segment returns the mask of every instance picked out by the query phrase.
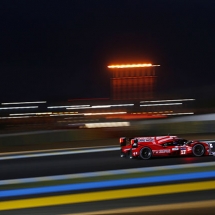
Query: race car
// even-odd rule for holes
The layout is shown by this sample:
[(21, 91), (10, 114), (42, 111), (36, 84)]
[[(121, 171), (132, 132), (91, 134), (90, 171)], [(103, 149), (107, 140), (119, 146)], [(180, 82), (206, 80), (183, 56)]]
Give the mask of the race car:
[(208, 155), (215, 155), (215, 142), (208, 141), (188, 140), (174, 136), (156, 136), (152, 137), (138, 137), (132, 138), (120, 137), (119, 141), (121, 149), (120, 154), (121, 157), (138, 158), (145, 160), (149, 159), (153, 157), (164, 156), (184, 156), (189, 155), (198, 157)]

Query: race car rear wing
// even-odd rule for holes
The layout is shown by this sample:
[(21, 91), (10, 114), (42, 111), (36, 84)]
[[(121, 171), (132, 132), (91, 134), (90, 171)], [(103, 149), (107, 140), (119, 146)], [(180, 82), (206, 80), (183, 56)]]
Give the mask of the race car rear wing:
[(119, 141), (120, 145), (121, 146), (125, 146), (127, 142), (127, 141), (126, 137), (120, 137)]
[(132, 138), (120, 137), (119, 142), (121, 146), (125, 146), (127, 143), (131, 143), (132, 145), (131, 141), (134, 140), (137, 142), (143, 142), (141, 143), (149, 142), (159, 144), (168, 140), (171, 140), (178, 137), (176, 136), (155, 136), (151, 137), (136, 137)]

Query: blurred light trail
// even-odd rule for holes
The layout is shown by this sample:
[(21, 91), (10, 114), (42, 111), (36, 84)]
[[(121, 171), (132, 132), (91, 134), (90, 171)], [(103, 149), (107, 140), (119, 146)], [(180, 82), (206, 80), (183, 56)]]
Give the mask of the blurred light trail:
[(84, 113), (74, 112), (51, 112), (53, 113), (49, 116), (84, 116)]
[(107, 122), (103, 123), (87, 123), (84, 125), (88, 128), (94, 128), (109, 127), (117, 127), (130, 126), (130, 123), (128, 122)]
[(183, 101), (193, 101), (196, 99), (173, 99), (171, 100), (161, 100), (147, 101), (140, 101), (140, 103), (150, 103), (163, 102), (170, 102)]
[(107, 67), (111, 69), (120, 68), (135, 68), (148, 67), (161, 66), (159, 65), (153, 65), (150, 63), (141, 63), (139, 64), (130, 64), (116, 65), (110, 65)]
[(193, 115), (195, 113), (193, 112), (188, 112), (186, 113), (171, 113), (167, 114), (169, 113), (163, 114), (161, 115), (169, 115), (167, 116), (174, 115)]
[(100, 113), (84, 113), (82, 114), (87, 116), (88, 115), (102, 115), (115, 114), (125, 114), (128, 112), (104, 112)]
[(34, 101), (32, 102), (18, 102), (4, 103), (0, 103), (3, 105), (7, 105), (20, 104), (27, 104), (40, 103), (45, 103), (48, 101)]
[(51, 112), (39, 112), (35, 113), (20, 113), (12, 114), (8, 114), (11, 116), (19, 116), (32, 115), (49, 115), (53, 113)]
[(174, 105), (182, 105), (182, 103), (165, 103), (163, 104), (150, 104), (140, 105), (140, 107), (147, 106), (161, 106)]
[(91, 108), (110, 108), (112, 106), (110, 105), (94, 105), (96, 106), (91, 106)]
[(134, 106), (134, 104), (117, 104), (115, 105), (111, 105), (111, 107), (115, 107), (124, 106)]
[(97, 108), (109, 108), (112, 106), (108, 105), (95, 105), (97, 106), (93, 106), (89, 107), (91, 106), (85, 107), (69, 107), (65, 109), (69, 109), (67, 110), (71, 109), (84, 109)]
[(75, 109), (79, 110), (84, 109), (88, 109), (92, 107), (89, 106), (87, 107), (73, 107), (65, 108), (69, 110), (72, 109), (70, 110)]
[(69, 112), (65, 112), (61, 113), (53, 113), (49, 116), (71, 116), (69, 115), (74, 116), (82, 116), (85, 114), (81, 113)]
[(49, 109), (58, 108), (76, 108), (87, 107), (91, 105), (70, 105), (68, 106), (50, 106), (46, 107)]
[(134, 104), (118, 104), (114, 105), (94, 105), (92, 106), (88, 105), (87, 107), (68, 107), (65, 109), (83, 109), (98, 108), (106, 108), (117, 107), (130, 106), (134, 106)]
[(145, 113), (144, 114), (138, 113), (131, 113), (131, 114), (115, 115), (110, 115), (106, 116), (106, 119), (118, 119), (118, 118), (126, 120), (143, 119), (151, 119), (166, 118), (165, 114), (155, 113), (147, 113), (149, 114)]
[(0, 110), (14, 109), (32, 109), (30, 108), (34, 109), (32, 108), (38, 108), (38, 106), (24, 106), (22, 107), (10, 107), (0, 108)]
[(13, 117), (0, 117), (0, 119), (12, 119), (25, 118), (29, 118), (34, 116), (15, 116)]

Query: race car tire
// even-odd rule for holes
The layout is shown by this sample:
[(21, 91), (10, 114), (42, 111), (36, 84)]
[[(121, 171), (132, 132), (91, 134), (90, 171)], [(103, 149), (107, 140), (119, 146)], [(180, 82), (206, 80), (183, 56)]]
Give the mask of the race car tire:
[(143, 147), (140, 151), (140, 158), (144, 160), (147, 160), (151, 158), (152, 156), (152, 150), (148, 147)]
[(120, 155), (120, 157), (123, 158), (127, 159), (131, 159), (130, 156), (130, 150), (127, 152), (122, 152), (121, 150)]
[(125, 158), (126, 156), (126, 154), (122, 152), (121, 151), (120, 156), (121, 158)]
[(133, 149), (130, 150), (128, 156), (129, 154), (129, 159), (133, 159), (132, 150)]
[(195, 156), (199, 157), (204, 155), (205, 151), (205, 149), (203, 145), (201, 144), (196, 144), (195, 146), (194, 144), (192, 151), (194, 155)]

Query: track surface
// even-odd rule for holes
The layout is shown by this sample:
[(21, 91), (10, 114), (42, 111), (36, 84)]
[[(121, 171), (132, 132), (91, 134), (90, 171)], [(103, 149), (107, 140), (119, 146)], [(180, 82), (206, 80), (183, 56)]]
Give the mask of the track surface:
[(141, 160), (132, 160), (128, 159), (120, 158), (119, 151), (109, 151), (111, 152), (91, 153), (68, 155), (53, 156), (47, 157), (29, 158), (10, 160), (6, 160), (0, 161), (1, 171), (0, 180), (22, 178), (56, 175), (78, 173), (100, 171), (119, 169), (124, 169), (142, 167), (147, 167), (160, 166), (181, 164), (194, 163), (215, 161), (215, 156), (199, 157), (174, 157), (156, 158), (149, 160), (145, 161)]
[[(78, 173), (111, 170), (145, 167), (172, 165), (193, 163), (210, 162), (215, 161), (215, 157), (211, 156), (196, 158), (198, 157), (175, 157), (155, 158), (147, 161), (139, 160), (133, 160), (121, 158), (119, 151), (110, 151), (106, 152), (102, 152), (79, 154), (64, 155), (44, 157), (3, 160), (0, 161), (1, 172), (0, 176), (0, 180), (22, 178), (57, 175)], [(96, 210), (101, 210), (120, 207), (122, 208), (125, 206), (132, 207), (148, 205), (152, 205), (177, 203), (189, 201), (198, 201), (215, 199), (215, 193), (213, 189), (212, 191), (206, 191), (165, 195), (152, 196), (132, 199), (126, 199), (102, 202), (102, 204), (97, 202), (90, 203), (86, 203), (83, 205), (68, 205), (45, 208), (35, 208), (22, 210), (1, 212), (1, 214), (11, 215), (12, 214), (62, 214), (81, 213)], [(213, 214), (213, 208), (212, 213), (208, 212), (208, 214)], [(199, 214), (197, 212), (195, 209), (195, 214)]]

